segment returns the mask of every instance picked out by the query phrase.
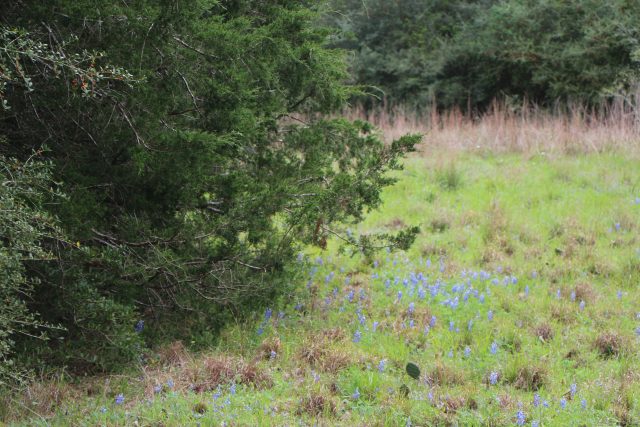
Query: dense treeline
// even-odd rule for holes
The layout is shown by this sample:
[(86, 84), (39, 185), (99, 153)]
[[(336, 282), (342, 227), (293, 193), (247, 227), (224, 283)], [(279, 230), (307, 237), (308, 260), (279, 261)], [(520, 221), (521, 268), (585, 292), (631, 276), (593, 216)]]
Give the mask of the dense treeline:
[[(418, 138), (411, 135), (386, 146), (366, 124), (312, 118), (341, 108), (352, 92), (346, 85), (346, 64), (340, 51), (327, 47), (328, 31), (317, 25), (317, 2), (285, 0), (149, 0), (132, 2), (79, 0), (15, 0), (0, 4), (0, 174), (0, 298), (0, 358), (5, 362), (65, 364), (77, 370), (108, 369), (123, 361), (138, 360), (145, 347), (174, 336), (207, 342), (231, 318), (258, 308), (290, 289), (294, 269), (289, 267), (300, 244), (323, 245), (333, 223), (358, 220), (366, 209), (378, 205), (381, 188), (391, 182), (384, 172), (398, 167), (398, 157), (411, 150)], [(349, 239), (363, 251), (374, 245), (408, 245), (416, 231), (411, 229), (398, 235)]]
[(570, 103), (595, 104), (633, 88), (639, 80), (640, 62), (640, 2), (633, 0), (600, 1), (596, 0), (395, 0), (334, 0), (334, 10), (328, 17), (332, 24), (342, 29), (345, 34), (335, 44), (355, 51), (351, 65), (355, 81), (368, 87), (368, 91), (391, 102), (420, 107), (436, 102), (441, 107), (486, 107), (493, 99), (500, 98), (519, 104), (524, 100), (547, 106)]

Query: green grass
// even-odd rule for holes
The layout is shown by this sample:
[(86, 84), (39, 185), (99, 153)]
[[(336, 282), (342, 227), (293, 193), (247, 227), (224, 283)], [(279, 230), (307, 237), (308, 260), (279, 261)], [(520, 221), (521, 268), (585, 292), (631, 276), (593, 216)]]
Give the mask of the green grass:
[[(407, 253), (379, 254), (374, 260), (338, 254), (335, 240), (326, 252), (308, 251), (299, 293), (288, 297), (264, 326), (264, 334), (257, 333), (262, 316), (253, 323), (228, 327), (214, 350), (191, 355), (178, 345), (161, 351), (129, 376), (87, 379), (73, 384), (61, 378), (31, 390), (30, 396), (16, 396), (2, 411), (18, 425), (222, 425), (378, 425), (391, 426), (418, 425), (514, 425), (518, 410), (524, 411), (527, 426), (537, 419), (544, 425), (640, 425), (640, 363), (635, 329), (640, 325), (640, 242), (637, 235), (640, 222), (640, 173), (634, 160), (611, 154), (570, 157), (453, 155), (441, 152), (409, 158), (397, 184), (385, 191), (383, 207), (369, 214), (353, 233), (388, 232), (405, 225), (420, 225), (423, 231), (413, 247)], [(410, 360), (422, 369), (420, 380), (412, 380), (403, 369)], [(126, 399), (121, 406), (113, 401), (120, 392)], [(433, 315), (437, 318), (435, 326), (424, 332)], [(490, 384), (491, 372), (497, 373), (497, 384)], [(534, 407), (534, 394), (539, 393), (541, 404)], [(154, 394), (153, 385), (163, 385), (162, 391)], [(235, 394), (230, 393), (230, 383), (237, 383)], [(443, 303), (457, 300), (457, 308)], [(362, 337), (353, 343), (356, 330)], [(383, 373), (377, 369), (384, 359)], [(406, 384), (408, 396), (400, 390)]]

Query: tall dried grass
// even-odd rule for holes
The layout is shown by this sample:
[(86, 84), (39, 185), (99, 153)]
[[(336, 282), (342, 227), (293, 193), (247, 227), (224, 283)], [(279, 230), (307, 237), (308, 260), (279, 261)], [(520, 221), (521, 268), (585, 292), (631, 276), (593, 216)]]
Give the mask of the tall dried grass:
[(636, 156), (640, 154), (640, 89), (635, 95), (618, 98), (612, 102), (593, 108), (577, 105), (551, 111), (526, 103), (515, 108), (497, 100), (484, 114), (470, 115), (455, 109), (443, 113), (432, 107), (426, 112), (418, 113), (399, 107), (384, 106), (374, 110), (366, 110), (360, 107), (355, 107), (343, 113), (348, 119), (365, 119), (381, 129), (386, 140), (392, 140), (406, 133), (424, 133), (423, 149), (440, 148), (481, 151), (558, 154), (599, 153), (612, 151)]

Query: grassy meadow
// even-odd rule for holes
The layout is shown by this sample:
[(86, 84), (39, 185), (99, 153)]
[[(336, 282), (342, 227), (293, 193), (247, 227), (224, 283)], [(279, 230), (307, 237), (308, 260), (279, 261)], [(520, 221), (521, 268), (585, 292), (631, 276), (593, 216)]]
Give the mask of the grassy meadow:
[[(500, 153), (490, 150), (450, 150), (426, 146), (406, 160), (396, 184), (384, 191), (384, 204), (356, 228), (338, 231), (357, 234), (396, 230), (405, 225), (419, 225), (423, 231), (407, 253), (380, 253), (370, 259), (341, 246), (338, 238), (331, 241), (326, 251), (308, 250), (299, 258), (297, 291), (250, 323), (229, 327), (211, 350), (193, 354), (180, 342), (158, 349), (128, 374), (71, 381), (65, 375), (30, 386), (25, 393), (5, 397), (1, 411), (11, 425), (208, 426), (290, 425), (405, 426), (453, 425), (605, 426), (640, 425), (640, 287), (640, 173), (636, 157), (610, 153), (551, 154), (538, 151)], [(408, 376), (405, 367), (410, 362), (421, 368), (418, 380)]]

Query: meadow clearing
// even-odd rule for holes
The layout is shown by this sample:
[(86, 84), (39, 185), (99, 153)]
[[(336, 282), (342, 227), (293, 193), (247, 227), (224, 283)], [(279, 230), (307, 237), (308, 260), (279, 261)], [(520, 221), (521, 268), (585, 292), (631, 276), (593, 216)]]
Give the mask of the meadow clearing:
[[(497, 153), (493, 150), (455, 150), (425, 145), (407, 160), (396, 184), (384, 191), (382, 208), (371, 212), (359, 227), (337, 231), (356, 234), (395, 230), (405, 225), (420, 225), (422, 232), (410, 251), (366, 257), (332, 239), (326, 251), (312, 250), (301, 253), (297, 269), (298, 290), (248, 324), (228, 327), (212, 350), (193, 354), (180, 342), (158, 349), (130, 373), (70, 382), (63, 377), (31, 386), (24, 394), (5, 399), (4, 414), (17, 425), (114, 425), (168, 426), (191, 425), (469, 425), (590, 426), (637, 425), (640, 421), (640, 374), (637, 351), (640, 338), (640, 239), (640, 172), (634, 157), (614, 153), (573, 153), (530, 151)], [(405, 370), (408, 362), (418, 365), (420, 376), (414, 380)]]

